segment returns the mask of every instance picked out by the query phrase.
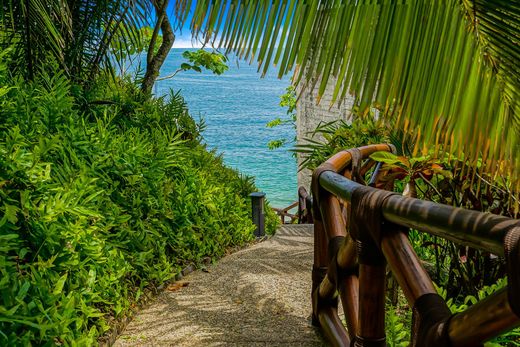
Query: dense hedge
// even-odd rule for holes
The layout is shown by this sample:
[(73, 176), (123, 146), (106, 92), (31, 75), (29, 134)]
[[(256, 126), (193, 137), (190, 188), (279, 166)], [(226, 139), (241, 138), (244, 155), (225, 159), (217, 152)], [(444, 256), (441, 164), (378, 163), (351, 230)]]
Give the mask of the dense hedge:
[(177, 94), (164, 99), (146, 99), (131, 83), (102, 81), (86, 90), (74, 86), (58, 71), (41, 77), (29, 84), (7, 79), (5, 69), (0, 84), (13, 86), (0, 99), (0, 345), (19, 345), (92, 344), (107, 328), (107, 321), (124, 314), (139, 297), (145, 287), (158, 284), (173, 277), (187, 263), (198, 263), (210, 257), (221, 257), (228, 247), (242, 244), (251, 239), (253, 230), (247, 196), (254, 188), (250, 179), (243, 178), (235, 171), (224, 166), (220, 157), (206, 150), (199, 140), (198, 127), (188, 115), (184, 102)]

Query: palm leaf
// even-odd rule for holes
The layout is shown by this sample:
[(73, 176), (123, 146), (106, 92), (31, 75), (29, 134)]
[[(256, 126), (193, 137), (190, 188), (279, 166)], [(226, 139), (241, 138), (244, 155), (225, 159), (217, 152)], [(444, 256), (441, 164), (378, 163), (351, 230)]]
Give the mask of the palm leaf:
[(244, 58), (255, 59), (264, 74), (273, 63), (277, 64), (279, 75), (287, 74), (297, 65), (295, 80), (309, 85), (320, 98), (329, 83), (334, 83), (333, 103), (341, 103), (347, 93), (355, 94), (358, 117), (367, 114), (372, 106), (380, 109), (382, 115), (416, 139), (416, 152), (425, 152), (434, 147), (438, 152), (445, 150), (476, 165), (477, 161), (483, 159), (485, 169), (496, 174), (512, 174), (517, 183), (520, 170), (520, 105), (520, 47), (520, 7), (517, 2), (498, 0), (442, 0), (433, 2), (421, 0), (396, 1), (310, 0), (303, 1), (275, 0), (208, 0), (198, 1), (182, 0), (178, 6), (181, 10), (176, 14), (180, 20), (188, 17), (189, 10), (194, 9), (190, 25), (196, 35), (209, 44), (220, 37), (220, 45)]
[(53, 57), (71, 77), (82, 82), (88, 77), (92, 78), (102, 69), (112, 70), (112, 66), (122, 54), (114, 56), (109, 48), (112, 41), (118, 38), (121, 49), (130, 51), (140, 43), (140, 28), (149, 24), (151, 2), (147, 0), (26, 0), (20, 1), (4, 0), (0, 8), (0, 48), (14, 46), (16, 52), (12, 64), (14, 68), (23, 72), (32, 66), (39, 67), (46, 65), (49, 55)]

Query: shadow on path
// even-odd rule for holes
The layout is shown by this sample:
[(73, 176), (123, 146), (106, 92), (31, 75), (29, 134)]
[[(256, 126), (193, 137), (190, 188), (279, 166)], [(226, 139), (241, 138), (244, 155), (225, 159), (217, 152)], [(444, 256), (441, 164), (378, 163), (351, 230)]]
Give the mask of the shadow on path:
[(323, 346), (324, 342), (310, 323), (311, 304), (310, 299), (312, 256), (312, 226), (300, 225), (282, 226), (273, 238), (228, 256), (210, 268), (208, 273), (199, 271), (193, 273), (182, 279), (189, 284), (175, 292), (163, 291), (150, 306), (138, 314), (115, 343), (117, 347), (128, 346)]

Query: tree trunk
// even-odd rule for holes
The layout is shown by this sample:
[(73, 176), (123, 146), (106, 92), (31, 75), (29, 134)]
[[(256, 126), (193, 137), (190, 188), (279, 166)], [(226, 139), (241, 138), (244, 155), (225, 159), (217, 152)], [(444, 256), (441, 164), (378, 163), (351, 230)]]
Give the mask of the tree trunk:
[[(148, 49), (147, 63), (145, 75), (142, 82), (141, 89), (146, 94), (151, 94), (153, 86), (159, 74), (161, 68), (169, 52), (173, 45), (175, 38), (172, 27), (166, 12), (168, 0), (164, 0), (164, 2), (154, 1), (153, 2), (158, 20), (153, 36)], [(163, 40), (160, 47), (155, 55), (153, 53), (157, 37), (156, 33), (158, 30), (160, 26)]]

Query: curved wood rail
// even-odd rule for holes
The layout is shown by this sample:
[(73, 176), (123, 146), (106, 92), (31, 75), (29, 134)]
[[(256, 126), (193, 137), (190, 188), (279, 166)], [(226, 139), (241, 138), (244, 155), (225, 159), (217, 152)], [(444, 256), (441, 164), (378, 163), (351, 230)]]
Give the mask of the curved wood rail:
[(312, 213), (312, 198), (304, 187), (300, 187), (298, 190), (298, 224), (313, 224)]
[[(289, 219), (289, 224), (292, 224), (297, 221), (299, 225), (300, 224), (313, 224), (311, 209), (312, 203), (312, 198), (304, 187), (300, 187), (298, 191), (298, 201), (295, 202), (284, 208), (271, 208), (280, 218), (282, 224), (287, 224), (286, 217), (290, 218)], [(297, 214), (291, 213), (289, 211), (297, 207)]]
[(289, 224), (291, 224), (295, 222), (298, 218), (298, 214), (294, 214), (289, 212), (290, 210), (295, 208), (299, 205), (298, 201), (297, 201), (284, 208), (272, 208), (275, 212), (280, 218), (281, 222), (281, 224), (286, 224), (286, 217), (290, 218), (289, 219)]
[[(386, 269), (388, 265), (414, 312), (411, 346), (481, 346), (482, 342), (520, 325), (520, 225), (518, 220), (405, 197), (395, 193), (376, 188), (381, 166), (368, 157), (376, 151), (394, 151), (391, 145), (380, 144), (339, 152), (316, 169), (312, 180), (314, 231), (314, 257), (312, 299), (314, 324), (321, 327), (325, 335), (332, 344), (338, 346), (385, 346), (385, 288)], [(508, 272), (508, 287), (472, 306), (462, 313), (452, 314), (443, 299), (438, 295), (432, 282), (409, 241), (407, 234), (409, 228), (447, 239), (462, 245), (473, 247), (506, 257)], [(339, 299), (343, 305), (347, 328), (336, 315)], [(369, 184), (364, 184), (365, 174), (374, 168)]]

